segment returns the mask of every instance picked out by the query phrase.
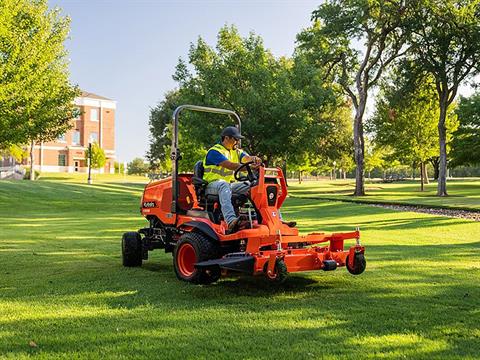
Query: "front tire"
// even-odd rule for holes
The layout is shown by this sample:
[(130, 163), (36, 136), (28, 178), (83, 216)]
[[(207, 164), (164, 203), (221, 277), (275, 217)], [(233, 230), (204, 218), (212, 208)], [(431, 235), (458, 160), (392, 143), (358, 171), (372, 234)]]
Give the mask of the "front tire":
[(173, 263), (175, 272), (178, 279), (195, 284), (209, 284), (218, 280), (221, 275), (220, 269), (215, 268), (202, 270), (195, 268), (194, 264), (198, 262), (214, 259), (218, 257), (218, 246), (208, 238), (202, 234), (196, 233), (186, 233), (180, 237), (180, 238), (174, 249)]
[(143, 247), (141, 237), (138, 232), (128, 232), (123, 234), (122, 239), (122, 260), (123, 266), (128, 267), (138, 267), (142, 265), (142, 259)]

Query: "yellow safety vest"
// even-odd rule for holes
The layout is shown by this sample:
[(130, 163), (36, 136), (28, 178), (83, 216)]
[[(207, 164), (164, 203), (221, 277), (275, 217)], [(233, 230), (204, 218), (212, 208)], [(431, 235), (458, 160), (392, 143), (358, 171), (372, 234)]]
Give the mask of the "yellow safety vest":
[[(206, 155), (203, 161), (204, 170), (204, 174), (203, 179), (210, 183), (211, 182), (224, 179), (227, 182), (234, 182), (235, 180), (233, 175), (235, 171), (227, 169), (221, 166), (213, 165), (206, 165)], [(240, 158), (241, 150), (235, 149), (229, 150), (225, 148), (222, 144), (216, 144), (207, 151), (214, 150), (218, 151), (226, 157), (230, 161), (236, 163), (240, 163)]]

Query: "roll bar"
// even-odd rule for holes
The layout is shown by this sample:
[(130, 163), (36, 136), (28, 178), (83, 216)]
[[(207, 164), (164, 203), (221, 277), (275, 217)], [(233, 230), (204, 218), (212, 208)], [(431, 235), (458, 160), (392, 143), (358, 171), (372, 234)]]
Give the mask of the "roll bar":
[(234, 118), (238, 123), (237, 127), (241, 132), (241, 121), (239, 116), (233, 111), (224, 109), (190, 105), (181, 105), (174, 110), (172, 118), (173, 124), (172, 145), (171, 149), (172, 171), (172, 196), (171, 213), (177, 213), (179, 188), (178, 181), (178, 162), (181, 158), (180, 150), (178, 147), (178, 123), (180, 115), (184, 109), (194, 111), (228, 115)]

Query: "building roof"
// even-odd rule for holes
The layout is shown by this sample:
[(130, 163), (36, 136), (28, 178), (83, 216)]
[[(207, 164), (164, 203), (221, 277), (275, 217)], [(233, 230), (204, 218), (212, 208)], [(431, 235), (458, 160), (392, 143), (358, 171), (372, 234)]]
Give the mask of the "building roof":
[(79, 96), (87, 98), (103, 100), (107, 100), (112, 101), (112, 99), (107, 98), (93, 93), (87, 92), (82, 90), (81, 95)]

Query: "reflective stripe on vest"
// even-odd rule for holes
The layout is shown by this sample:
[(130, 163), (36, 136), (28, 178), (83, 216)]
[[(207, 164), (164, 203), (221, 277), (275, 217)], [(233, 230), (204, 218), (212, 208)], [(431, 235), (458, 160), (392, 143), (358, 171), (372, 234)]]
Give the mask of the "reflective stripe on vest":
[[(204, 170), (204, 174), (203, 179), (210, 183), (211, 182), (219, 180), (224, 180), (228, 182), (232, 182), (235, 181), (233, 176), (234, 172), (233, 170), (230, 170), (221, 166), (213, 165), (206, 165), (206, 155), (203, 161)], [(220, 144), (216, 144), (207, 151), (214, 150), (218, 151), (222, 154), (230, 161), (236, 163), (240, 163), (239, 156), (239, 150), (227, 150), (224, 146)]]

